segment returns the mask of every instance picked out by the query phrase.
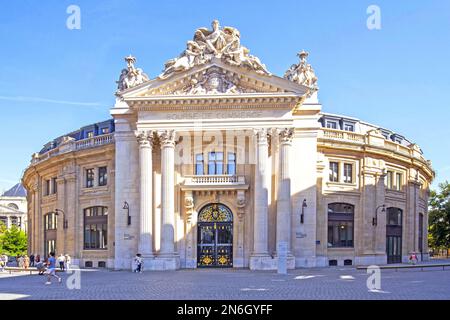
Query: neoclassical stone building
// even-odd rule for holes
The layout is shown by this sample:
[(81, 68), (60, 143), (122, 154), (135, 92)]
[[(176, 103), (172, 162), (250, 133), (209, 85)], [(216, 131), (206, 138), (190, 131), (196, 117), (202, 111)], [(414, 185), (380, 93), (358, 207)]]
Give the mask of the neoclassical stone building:
[(160, 270), (205, 267), (241, 267), (253, 269), (276, 269), (279, 259), (286, 259), (289, 268), (337, 265), (383, 264), (406, 261), (411, 251), (419, 252), (419, 258), (427, 260), (427, 197), (434, 172), (418, 146), (395, 132), (349, 117), (324, 113), (318, 99), (317, 79), (304, 51), (299, 54), (300, 61), (290, 67), (282, 77), (271, 74), (263, 63), (240, 43), (240, 32), (232, 27), (221, 28), (215, 20), (211, 30), (199, 28), (180, 56), (166, 62), (163, 73), (152, 80), (140, 69), (135, 67), (136, 59), (130, 56), (125, 58), (127, 65), (120, 75), (115, 105), (110, 112), (114, 119), (82, 128), (52, 141), (33, 157), (23, 176), (23, 183), (28, 192), (28, 229), (31, 235), (30, 252), (43, 254), (52, 250), (69, 254), (82, 266), (129, 269), (137, 251), (144, 257), (146, 270)]
[(18, 183), (0, 195), (0, 223), (3, 223), (6, 228), (9, 228), (14, 225), (18, 226), (21, 229), (26, 232), (27, 230), (27, 207), (26, 192), (23, 186), (19, 183)]

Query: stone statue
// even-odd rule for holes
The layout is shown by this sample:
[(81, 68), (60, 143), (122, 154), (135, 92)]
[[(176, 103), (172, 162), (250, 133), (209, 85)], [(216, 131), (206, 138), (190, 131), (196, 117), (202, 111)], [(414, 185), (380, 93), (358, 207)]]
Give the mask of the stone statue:
[(212, 67), (205, 72), (198, 75), (191, 76), (189, 84), (178, 90), (172, 93), (175, 94), (184, 94), (188, 95), (199, 94), (214, 94), (231, 93), (254, 92), (250, 89), (245, 89), (239, 86), (239, 77), (232, 73), (226, 73), (221, 69), (217, 67)]
[(169, 60), (165, 64), (165, 69), (159, 77), (161, 79), (165, 79), (176, 73), (188, 70), (195, 66), (204, 64), (210, 61), (214, 57), (222, 60), (231, 65), (237, 66), (241, 66), (265, 75), (271, 75), (265, 66), (258, 58), (249, 54), (249, 50), (240, 44), (240, 34), (237, 29), (230, 27), (225, 27), (221, 29), (218, 20), (212, 21), (212, 31), (205, 28), (200, 28), (196, 30), (192, 41), (188, 41), (186, 50), (181, 53), (179, 57)]
[(305, 86), (309, 88), (311, 92), (318, 90), (317, 83), (317, 78), (313, 69), (311, 65), (307, 63), (306, 59), (309, 54), (304, 51), (301, 52), (296, 55), (299, 56), (300, 60), (298, 64), (294, 64), (285, 72), (284, 77), (286, 79)]
[(127, 63), (127, 68), (122, 69), (118, 82), (117, 80), (116, 82), (118, 86), (118, 91), (122, 91), (129, 88), (139, 85), (149, 80), (149, 76), (145, 74), (141, 68), (135, 68), (134, 64), (136, 63), (136, 58), (130, 55), (124, 59)]

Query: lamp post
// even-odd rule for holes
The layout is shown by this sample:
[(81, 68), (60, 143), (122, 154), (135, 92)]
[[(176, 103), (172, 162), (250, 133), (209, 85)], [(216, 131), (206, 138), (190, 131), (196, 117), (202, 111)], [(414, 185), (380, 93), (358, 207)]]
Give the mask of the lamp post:
[(304, 211), (307, 206), (306, 201), (306, 199), (304, 199), (302, 205), (302, 210), (300, 218), (300, 223), (303, 224), (304, 222)]
[(55, 215), (58, 216), (60, 212), (61, 214), (62, 212), (63, 218), (63, 229), (67, 229), (68, 227), (68, 222), (65, 216), (65, 214), (63, 210), (59, 209), (55, 209)]
[(129, 205), (127, 201), (124, 201), (123, 209), (126, 210), (127, 210), (127, 225), (131, 225), (131, 217), (129, 211)]
[(375, 226), (377, 226), (377, 219), (378, 209), (381, 208), (382, 208), (381, 212), (383, 213), (387, 211), (386, 210), (385, 204), (378, 206), (375, 211), (375, 216), (372, 221), (372, 225)]

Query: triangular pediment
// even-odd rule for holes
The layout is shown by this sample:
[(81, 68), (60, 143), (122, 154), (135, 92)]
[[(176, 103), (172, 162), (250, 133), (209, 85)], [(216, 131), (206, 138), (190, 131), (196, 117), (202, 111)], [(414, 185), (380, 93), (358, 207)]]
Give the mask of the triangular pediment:
[(124, 91), (120, 94), (125, 100), (128, 98), (139, 98), (163, 96), (206, 96), (229, 95), (233, 96), (237, 95), (280, 94), (290, 94), (298, 96), (303, 96), (308, 92), (308, 88), (298, 84), (276, 76), (261, 74), (245, 68), (229, 65), (218, 59), (213, 59), (210, 63), (192, 68), (183, 72), (174, 75), (166, 79), (155, 78), (137, 86)]

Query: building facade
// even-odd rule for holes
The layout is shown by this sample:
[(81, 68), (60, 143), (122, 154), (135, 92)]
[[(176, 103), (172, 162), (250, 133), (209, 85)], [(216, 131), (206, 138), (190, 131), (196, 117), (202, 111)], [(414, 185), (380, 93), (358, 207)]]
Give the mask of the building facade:
[(27, 206), (26, 191), (24, 187), (19, 183), (3, 193), (0, 197), (0, 223), (3, 223), (6, 228), (9, 228), (13, 225), (15, 225), (21, 229), (26, 232), (27, 230)]
[(361, 265), (405, 262), (412, 252), (419, 252), (419, 259), (428, 260), (427, 239), (427, 203), (429, 186), (435, 174), (418, 146), (395, 132), (349, 117), (324, 113), (318, 99), (317, 78), (303, 51), (299, 55), (300, 61), (290, 67), (282, 77), (271, 74), (261, 61), (240, 44), (240, 32), (232, 27), (221, 28), (215, 20), (211, 29), (199, 28), (180, 56), (166, 62), (163, 73), (151, 80), (140, 68), (135, 68), (136, 58), (129, 56), (119, 78), (115, 104), (111, 110), (112, 120), (88, 126), (52, 141), (33, 157), (22, 178), (28, 193), (28, 226), (31, 235), (30, 252), (47, 253), (52, 250), (70, 254), (80, 266), (130, 269), (135, 253), (142, 253), (146, 270), (172, 270), (180, 268), (219, 267), (242, 267), (254, 270), (276, 269), (280, 259), (286, 259), (289, 268), (341, 265)]

